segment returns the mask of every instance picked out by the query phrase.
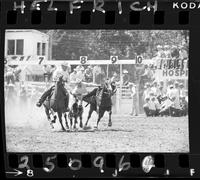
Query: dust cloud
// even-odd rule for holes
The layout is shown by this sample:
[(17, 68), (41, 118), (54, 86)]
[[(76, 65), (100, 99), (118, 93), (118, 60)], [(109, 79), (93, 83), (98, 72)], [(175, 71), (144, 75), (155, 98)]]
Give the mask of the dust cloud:
[[(8, 100), (5, 104), (5, 123), (7, 127), (25, 127), (35, 129), (50, 129), (50, 125), (47, 119), (47, 118), (44, 107), (43, 106), (39, 107), (35, 106), (39, 98), (37, 99), (32, 100), (28, 97), (26, 101), (20, 99), (20, 97), (16, 97), (15, 100)], [(83, 104), (84, 109), (83, 118), (83, 123), (85, 123), (87, 119), (89, 108), (90, 106), (85, 107), (86, 103), (84, 101)], [(55, 124), (54, 125), (54, 129), (58, 131), (61, 127), (58, 118), (57, 119)], [(90, 120), (96, 123), (97, 117), (96, 111), (95, 113), (94, 111)], [(71, 107), (73, 102), (73, 97), (70, 97), (69, 106), (70, 107)], [(63, 122), (64, 127), (65, 126), (64, 117), (62, 118)], [(69, 120), (68, 118), (68, 123), (70, 123)], [(106, 113), (105, 116), (107, 116)]]

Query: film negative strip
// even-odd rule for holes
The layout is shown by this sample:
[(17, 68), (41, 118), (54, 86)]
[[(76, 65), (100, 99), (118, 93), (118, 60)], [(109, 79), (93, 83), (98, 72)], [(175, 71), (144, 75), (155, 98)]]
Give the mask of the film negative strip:
[(6, 178), (46, 178), (50, 177), (65, 178), (97, 177), (102, 178), (110, 177), (114, 178), (119, 177), (129, 178), (134, 177), (191, 177), (196, 178), (200, 176), (199, 159), (200, 161), (199, 129), (200, 79), (198, 59), (199, 55), (200, 29), (199, 21), (200, 17), (200, 0), (194, 0), (182, 1), (156, 0), (2, 0), (0, 4), (0, 17), (1, 25), (0, 34), (1, 54), (1, 98), (1, 123), (4, 166), (3, 171)]

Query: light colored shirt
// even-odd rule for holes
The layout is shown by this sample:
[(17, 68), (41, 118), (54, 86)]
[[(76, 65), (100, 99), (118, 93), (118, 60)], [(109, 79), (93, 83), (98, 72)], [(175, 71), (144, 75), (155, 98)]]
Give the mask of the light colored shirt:
[(76, 77), (77, 80), (82, 80), (80, 81), (84, 80), (84, 73), (82, 71), (78, 71)]
[(72, 72), (70, 75), (70, 82), (76, 82), (77, 77), (77, 73)]

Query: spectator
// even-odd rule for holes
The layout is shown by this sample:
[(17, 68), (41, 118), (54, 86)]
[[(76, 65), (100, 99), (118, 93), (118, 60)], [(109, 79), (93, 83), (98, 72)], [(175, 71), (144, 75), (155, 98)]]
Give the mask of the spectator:
[(60, 64), (62, 65), (56, 69), (53, 74), (53, 77), (54, 81), (58, 81), (56, 80), (62, 75), (63, 76), (63, 80), (68, 83), (69, 83), (69, 79), (70, 81), (69, 76), (69, 68), (68, 63), (62, 63), (64, 64)]
[(151, 100), (148, 96), (145, 100), (146, 102), (143, 107), (146, 115), (147, 117), (151, 116), (155, 116), (156, 114), (156, 107), (153, 101), (151, 101)]
[(179, 55), (180, 53), (180, 58), (183, 59), (188, 59), (188, 53), (185, 47), (184, 46), (180, 46)]
[(111, 78), (111, 82), (119, 82), (120, 80), (118, 74), (115, 72), (114, 72), (112, 77)]
[(129, 81), (130, 81), (130, 77), (127, 70), (125, 70), (127, 69), (123, 70), (123, 75), (122, 73), (123, 79), (123, 85), (128, 85)]
[(53, 65), (45, 65), (44, 64), (43, 69), (45, 73), (46, 75), (47, 73), (47, 81), (49, 82), (50, 81), (54, 71), (56, 70), (56, 67)]
[(84, 67), (82, 66), (78, 66), (77, 71), (77, 80), (84, 81), (84, 76), (85, 78), (84, 71)]
[(146, 83), (145, 88), (143, 95), (143, 99), (145, 100), (146, 98), (150, 98), (151, 88), (149, 83)]
[(158, 84), (155, 80), (152, 84), (151, 90), (155, 96), (158, 94)]
[(84, 75), (85, 73), (85, 78), (86, 82), (92, 82), (93, 77), (92, 68), (90, 65), (85, 69)]
[(174, 60), (175, 59), (179, 58), (180, 54), (179, 55), (179, 51), (177, 47), (178, 46), (173, 45), (171, 49), (171, 56)]
[(161, 45), (159, 45), (158, 44), (157, 49), (156, 57), (160, 59), (160, 58), (164, 58), (165, 56), (163, 49)]
[(179, 88), (180, 98), (187, 96), (186, 95), (186, 91), (184, 87), (183, 83), (180, 83)]
[(70, 83), (75, 83), (77, 79), (77, 70), (76, 67), (70, 75)]
[(131, 92), (132, 102), (132, 106), (130, 115), (133, 115), (138, 116), (139, 113), (138, 104), (137, 92), (136, 85), (133, 83), (129, 83), (129, 87)]
[(93, 82), (97, 84), (101, 84), (101, 83), (98, 77), (101, 73), (101, 71), (102, 71), (100, 66), (98, 65), (96, 65), (93, 69), (93, 75), (94, 77)]
[(165, 59), (166, 58), (171, 58), (171, 54), (170, 47), (169, 45), (165, 45), (164, 48)]
[(181, 116), (184, 116), (188, 115), (188, 102), (186, 101), (186, 97), (184, 96), (185, 97), (181, 97)]

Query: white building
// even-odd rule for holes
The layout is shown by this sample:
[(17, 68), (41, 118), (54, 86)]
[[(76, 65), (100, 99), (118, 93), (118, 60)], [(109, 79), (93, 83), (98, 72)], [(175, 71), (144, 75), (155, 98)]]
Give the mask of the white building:
[(9, 60), (15, 59), (19, 61), (21, 57), (21, 61), (26, 60), (37, 60), (42, 57), (46, 60), (48, 59), (49, 53), (49, 36), (46, 34), (36, 30), (22, 29), (24, 30), (6, 30), (5, 37), (5, 57)]
[[(16, 29), (18, 30), (13, 29), (11, 30), (6, 30), (5, 37), (5, 58), (8, 64), (8, 65), (12, 62), (18, 63), (25, 62), (29, 63), (34, 62), (38, 63), (44, 60), (44, 61), (49, 59), (49, 37), (48, 35), (37, 30), (29, 29), (22, 29), (24, 30)], [(20, 75), (21, 82), (22, 81), (26, 81), (32, 79), (31, 76), (35, 79), (34, 77), (41, 79), (44, 73), (42, 68), (38, 65), (30, 65), (22, 66), (24, 65), (19, 65), (19, 67), (22, 71)]]

